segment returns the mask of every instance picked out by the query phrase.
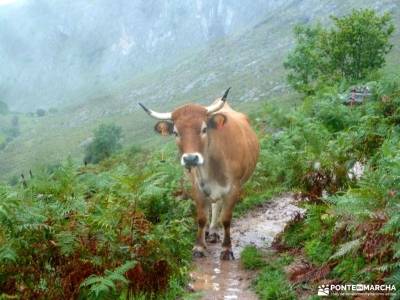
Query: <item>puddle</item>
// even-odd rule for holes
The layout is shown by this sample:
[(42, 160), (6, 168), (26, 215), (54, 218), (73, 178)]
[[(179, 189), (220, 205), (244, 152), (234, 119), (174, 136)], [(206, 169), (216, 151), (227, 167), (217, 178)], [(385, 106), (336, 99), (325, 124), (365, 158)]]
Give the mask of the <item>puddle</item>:
[[(270, 246), (275, 236), (283, 230), (287, 222), (294, 218), (298, 214), (304, 214), (304, 209), (300, 208), (295, 205), (292, 195), (282, 195), (251, 211), (239, 219), (234, 219), (231, 229), (232, 249), (236, 260), (230, 261), (221, 261), (219, 257), (221, 249), (221, 244), (208, 244), (208, 253), (207, 257), (194, 259), (194, 269), (191, 275), (191, 288), (196, 292), (201, 292), (202, 299), (219, 300), (244, 299), (249, 300), (258, 299), (254, 292), (250, 288), (251, 282), (254, 276), (254, 272), (250, 272), (242, 269), (239, 259), (241, 250), (247, 245), (253, 245), (259, 248), (266, 248)], [(222, 238), (222, 229), (220, 235)]]

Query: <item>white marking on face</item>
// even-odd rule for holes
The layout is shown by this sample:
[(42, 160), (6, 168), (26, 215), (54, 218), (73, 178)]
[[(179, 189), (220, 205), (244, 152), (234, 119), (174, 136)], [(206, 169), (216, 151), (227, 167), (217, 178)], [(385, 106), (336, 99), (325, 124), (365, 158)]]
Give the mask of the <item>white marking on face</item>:
[(195, 152), (191, 153), (184, 153), (181, 157), (181, 165), (183, 166), (187, 165), (185, 163), (185, 158), (187, 158), (189, 156), (197, 156), (198, 160), (197, 161), (197, 165), (203, 165), (204, 161), (204, 159), (201, 153)]

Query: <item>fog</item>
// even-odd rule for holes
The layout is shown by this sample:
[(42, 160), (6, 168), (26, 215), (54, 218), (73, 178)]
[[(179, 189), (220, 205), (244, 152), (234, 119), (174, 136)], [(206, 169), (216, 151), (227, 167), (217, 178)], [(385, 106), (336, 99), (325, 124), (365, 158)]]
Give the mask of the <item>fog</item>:
[(0, 100), (6, 102), (12, 110), (26, 112), (41, 108), (57, 107), (79, 103), (117, 83), (126, 81), (144, 73), (175, 61), (193, 51), (206, 47), (215, 40), (242, 31), (255, 24), (267, 11), (279, 5), (277, 1), (266, 1), (204, 0), (191, 1), (171, 0), (167, 1), (155, 0), (151, 1), (133, 0), (108, 1), (104, 0), (94, 1), (87, 0), (67, 1), (33, 0), (0, 0)]

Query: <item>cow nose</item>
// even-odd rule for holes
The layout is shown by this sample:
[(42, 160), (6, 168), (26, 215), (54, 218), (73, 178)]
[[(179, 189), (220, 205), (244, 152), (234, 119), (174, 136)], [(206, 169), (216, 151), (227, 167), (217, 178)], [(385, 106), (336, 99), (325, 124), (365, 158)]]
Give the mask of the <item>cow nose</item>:
[(186, 153), (182, 155), (182, 157), (181, 162), (183, 166), (190, 167), (198, 166), (198, 165), (202, 164), (202, 158), (201, 154), (197, 153)]
[(199, 160), (199, 159), (198, 155), (194, 155), (190, 154), (183, 157), (183, 158), (185, 165), (190, 166), (196, 166)]

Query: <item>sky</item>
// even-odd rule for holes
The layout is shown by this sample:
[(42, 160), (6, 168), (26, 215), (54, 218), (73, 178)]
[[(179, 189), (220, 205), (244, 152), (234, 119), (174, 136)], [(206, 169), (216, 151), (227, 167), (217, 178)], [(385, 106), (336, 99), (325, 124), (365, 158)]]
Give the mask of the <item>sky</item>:
[(17, 2), (19, 1), (17, 0), (0, 0), (0, 6), (7, 5)]

